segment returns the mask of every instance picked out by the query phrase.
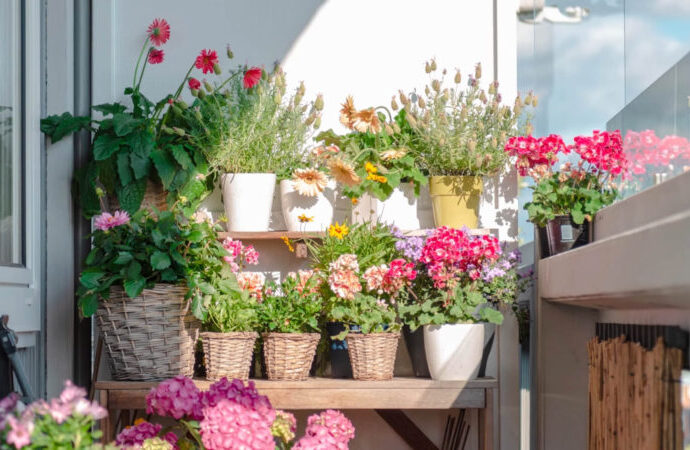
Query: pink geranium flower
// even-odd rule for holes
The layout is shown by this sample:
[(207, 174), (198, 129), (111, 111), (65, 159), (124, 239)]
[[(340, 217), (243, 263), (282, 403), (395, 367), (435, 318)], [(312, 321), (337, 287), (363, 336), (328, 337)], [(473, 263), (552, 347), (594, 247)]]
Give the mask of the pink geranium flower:
[(201, 84), (199, 80), (195, 78), (191, 77), (190, 77), (188, 81), (188, 85), (191, 90), (199, 90), (201, 86)]
[(214, 72), (214, 66), (218, 63), (218, 59), (216, 51), (208, 49), (203, 49), (197, 57), (195, 61), (195, 67), (202, 70), (203, 74)]
[(261, 79), (262, 73), (262, 69), (256, 67), (252, 67), (245, 72), (243, 80), (243, 85), (245, 89), (249, 89), (257, 85)]
[(152, 43), (156, 46), (160, 46), (166, 43), (170, 37), (170, 27), (166, 20), (157, 18), (152, 22), (148, 28), (147, 33)]
[(158, 49), (152, 48), (149, 52), (148, 56), (148, 60), (149, 64), (158, 64), (163, 62), (164, 58), (164, 52), (162, 49)]
[(105, 212), (95, 217), (94, 218), (94, 227), (99, 230), (106, 231), (117, 226), (123, 225), (129, 222), (130, 218), (127, 212), (118, 210), (112, 216), (109, 212)]

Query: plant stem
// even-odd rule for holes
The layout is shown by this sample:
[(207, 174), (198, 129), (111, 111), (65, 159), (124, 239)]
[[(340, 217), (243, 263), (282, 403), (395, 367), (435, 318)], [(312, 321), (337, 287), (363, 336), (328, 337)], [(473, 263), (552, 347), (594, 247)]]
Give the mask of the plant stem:
[(133, 77), (133, 78), (132, 86), (133, 90), (136, 84), (137, 74), (141, 60), (145, 50), (148, 48), (149, 38), (150, 37), (147, 37), (144, 42), (143, 46), (138, 57)]

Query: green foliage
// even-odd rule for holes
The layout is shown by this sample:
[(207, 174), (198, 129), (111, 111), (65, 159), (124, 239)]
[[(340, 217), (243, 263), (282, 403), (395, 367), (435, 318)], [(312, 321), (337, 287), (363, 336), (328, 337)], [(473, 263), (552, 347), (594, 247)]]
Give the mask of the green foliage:
[[(31, 442), (22, 448), (26, 450), (51, 449), (77, 449), (84, 450), (89, 449), (102, 448), (98, 442), (102, 435), (102, 430), (94, 430), (95, 420), (91, 415), (72, 413), (59, 423), (46, 411), (45, 413), (34, 413), (31, 420), (32, 427), (30, 431), (31, 437)], [(5, 429), (0, 429), (0, 449), (15, 449), (16, 447), (7, 443), (7, 435), (10, 427), (6, 422)]]
[(303, 286), (299, 286), (299, 280), (294, 276), (287, 276), (280, 286), (270, 284), (265, 298), (259, 306), (260, 327), (263, 332), (293, 333), (304, 333), (319, 332), (319, 318), (322, 307), (321, 296), (318, 291), (319, 279), (315, 276), (310, 277)]
[(579, 179), (556, 172), (539, 179), (536, 185), (531, 186), (533, 193), (532, 201), (523, 205), (529, 216), (529, 221), (540, 227), (546, 226), (547, 222), (560, 215), (570, 215), (576, 224), (581, 224), (586, 220), (591, 220), (601, 208), (610, 204), (617, 198), (618, 193), (614, 188), (606, 187), (600, 180), (597, 174), (580, 172), (584, 178)]
[[(374, 296), (363, 294), (357, 294), (353, 300), (340, 302), (331, 309), (331, 316), (333, 320), (343, 322), (348, 325), (357, 325), (363, 334), (389, 332), (395, 332), (400, 330), (401, 325), (397, 320), (397, 312), (394, 307), (380, 301)], [(348, 332), (347, 326), (344, 332), (335, 337), (335, 339), (344, 339)]]
[(190, 135), (189, 141), (192, 147), (204, 153), (215, 171), (230, 173), (274, 173), (298, 166), (302, 160), (304, 148), (320, 120), (321, 105), (314, 102), (303, 103), (304, 89), (303, 83), (291, 96), (286, 96), (285, 75), (279, 67), (272, 74), (264, 73), (258, 85), (245, 90), (241, 77), (234, 77), (228, 80), (227, 89), (220, 93), (219, 87), (197, 99), (187, 112), (185, 118)]
[(258, 310), (259, 305), (255, 299), (249, 295), (248, 291), (241, 289), (234, 274), (229, 274), (226, 279), (218, 280), (216, 294), (209, 296), (205, 326), (209, 331), (224, 332), (241, 332), (256, 331), (259, 325)]
[(143, 289), (150, 288), (157, 283), (187, 284), (188, 297), (192, 299), (195, 315), (202, 319), (206, 319), (206, 310), (216, 296), (229, 295), (221, 281), (232, 276), (230, 268), (222, 259), (227, 253), (218, 241), (215, 226), (207, 222), (189, 222), (168, 211), (151, 213), (143, 209), (134, 215), (129, 223), (115, 227), (105, 231), (97, 230), (92, 234), (93, 246), (85, 261), (85, 267), (80, 276), (80, 285), (77, 292), (81, 314), (88, 317), (95, 313), (100, 298), (108, 298), (111, 285), (121, 285), (129, 297), (139, 296)]
[(401, 100), (408, 113), (407, 120), (417, 135), (412, 144), (423, 160), (423, 165), (430, 175), (472, 175), (476, 176), (493, 175), (502, 172), (509, 158), (504, 151), (504, 144), (507, 138), (518, 133), (517, 126), (521, 108), (521, 104), (517, 101), (514, 108), (501, 104), (501, 97), (497, 90), (498, 83), (493, 81), (486, 91), (480, 86), (481, 78), (481, 68), (478, 64), (474, 77), (469, 76), (467, 89), (460, 88), (460, 74), (455, 75), (455, 84), (445, 88), (445, 69), (440, 77), (435, 77), (436, 63), (432, 61), (426, 64), (432, 81), (425, 87), (424, 94), (415, 93), (410, 100), (401, 92)]

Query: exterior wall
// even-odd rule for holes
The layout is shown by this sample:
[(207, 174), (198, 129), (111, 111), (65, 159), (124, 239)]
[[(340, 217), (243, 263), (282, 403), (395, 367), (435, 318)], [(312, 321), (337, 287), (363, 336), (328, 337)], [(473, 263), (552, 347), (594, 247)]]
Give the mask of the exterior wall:
[[(353, 94), (357, 106), (388, 104), (397, 90), (424, 86), (423, 62), (436, 56), (440, 67), (460, 68), (465, 75), (471, 72), (476, 62), (482, 62), (485, 81), (498, 76), (504, 98), (512, 100), (516, 93), (516, 1), (453, 2), (442, 0), (427, 1), (307, 0), (299, 2), (264, 0), (243, 3), (211, 0), (193, 3), (180, 0), (100, 0), (93, 5), (93, 82), (92, 97), (95, 104), (121, 99), (123, 89), (129, 85), (145, 29), (153, 18), (164, 16), (172, 26), (172, 37), (164, 47), (166, 59), (162, 65), (148, 68), (142, 89), (150, 99), (157, 99), (175, 89), (199, 50), (206, 47), (218, 50), (223, 68), (238, 64), (263, 65), (269, 69), (278, 60), (284, 67), (292, 85), (304, 79), (308, 96), (323, 92), (325, 102), (322, 129), (343, 130), (338, 123), (338, 110), (346, 95)], [(519, 440), (519, 376), (517, 330), (509, 315), (494, 348), (490, 371), (501, 378), (500, 392), (495, 402), (500, 402), (500, 448), (517, 448)], [(502, 239), (516, 240), (517, 181), (512, 174), (504, 179), (490, 182), (482, 206), (482, 226), (500, 228)], [(386, 427), (374, 413), (349, 411), (359, 435), (352, 448), (405, 448), (405, 444), (391, 432), (379, 433)], [(296, 269), (301, 263), (279, 243), (255, 243), (262, 256), (260, 270), (283, 272)], [(409, 413), (433, 440), (441, 441), (446, 413), (440, 410)], [(223, 57), (226, 44), (231, 45), (236, 58), (230, 63)], [(409, 372), (409, 366), (405, 367), (406, 356), (402, 350), (399, 359), (400, 373)], [(218, 198), (208, 201), (211, 210), (222, 210)]]
[[(73, 230), (73, 206), (70, 192), (73, 164), (73, 138), (67, 138), (46, 148), (46, 256), (46, 288), (45, 292), (46, 316), (45, 324), (46, 334), (46, 367), (47, 397), (59, 395), (65, 379), (73, 379), (72, 364), (74, 343), (73, 336), (74, 315)], [(44, 3), (45, 30), (47, 38), (44, 42), (45, 60), (44, 100), (46, 114), (59, 114), (73, 109), (73, 0), (52, 0)]]

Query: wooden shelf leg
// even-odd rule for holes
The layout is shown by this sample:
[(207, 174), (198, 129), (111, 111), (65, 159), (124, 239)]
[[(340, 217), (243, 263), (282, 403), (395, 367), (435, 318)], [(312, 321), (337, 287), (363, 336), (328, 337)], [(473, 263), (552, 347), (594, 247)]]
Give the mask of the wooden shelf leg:
[(114, 429), (113, 429), (115, 417), (114, 411), (111, 411), (108, 402), (108, 390), (101, 390), (99, 394), (99, 402), (101, 406), (107, 410), (108, 414), (105, 418), (101, 419), (100, 424), (100, 428), (102, 432), (102, 443), (106, 444), (114, 439)]
[(493, 412), (494, 408), (494, 389), (485, 389), (485, 408), (478, 410), (478, 421), (479, 443), (479, 450), (493, 450), (494, 446), (493, 441), (493, 428), (494, 416)]
[(416, 450), (438, 450), (438, 448), (417, 426), (402, 410), (392, 409), (375, 409), (376, 413), (409, 445)]

